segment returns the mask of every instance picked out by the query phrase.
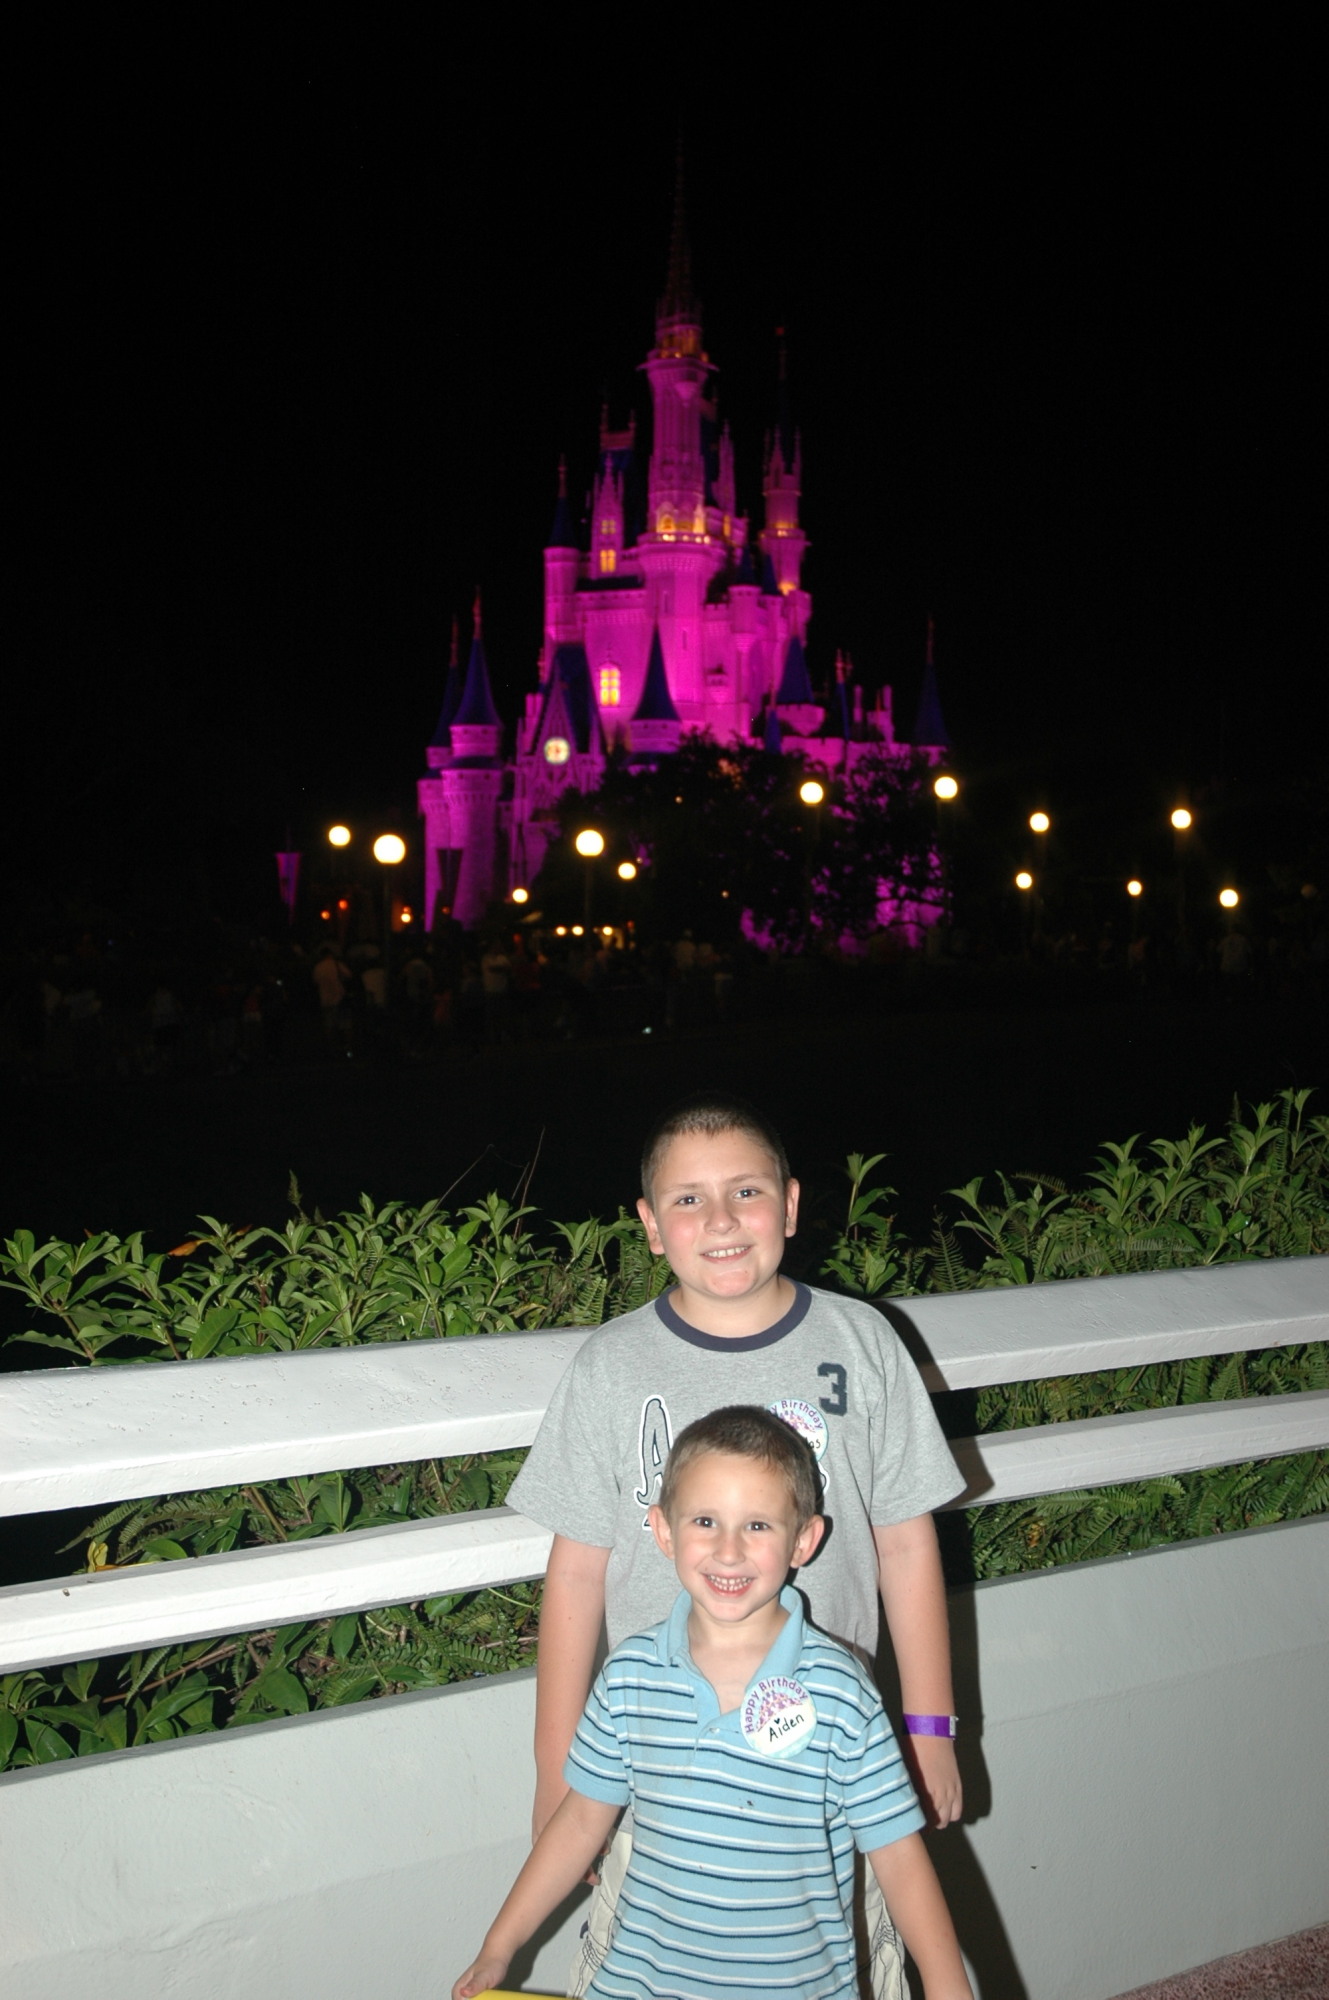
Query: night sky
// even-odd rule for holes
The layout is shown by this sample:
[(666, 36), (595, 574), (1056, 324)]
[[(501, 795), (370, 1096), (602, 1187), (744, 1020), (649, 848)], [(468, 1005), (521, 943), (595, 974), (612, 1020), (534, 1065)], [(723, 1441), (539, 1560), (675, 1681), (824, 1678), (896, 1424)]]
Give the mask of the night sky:
[(761, 15), (732, 30), (657, 14), (528, 43), (515, 15), (481, 30), (271, 36), (224, 14), (160, 36), (118, 21), (36, 65), (14, 187), (20, 552), (7, 699), (10, 876), (110, 889), (162, 868), (244, 879), (339, 815), (409, 813), (441, 690), (450, 620), (481, 582), (496, 696), (510, 721), (532, 681), (540, 633), (541, 552), (564, 450), (578, 505), (589, 484), (600, 401), (646, 414), (642, 361), (664, 272), (676, 133), (684, 128), (694, 271), (722, 408), (736, 434), (741, 505), (758, 514), (761, 436), (774, 411), (775, 326), (787, 328), (793, 409), (803, 431), (814, 679), (845, 646), (866, 683), (893, 682), (899, 723), (911, 723), (929, 612), (957, 764), (993, 816), (1042, 803), (1093, 830), (1191, 794), (1246, 788), (1265, 819), (1287, 769), (1305, 804), (1324, 774), (1323, 618), (1310, 622), (1310, 580), (1322, 561), (1310, 383), (1319, 233), (1306, 198), (1302, 52), (1257, 21), (1191, 42), (1157, 22), (1057, 24), (1005, 14), (978, 28), (882, 17), (878, 47), (803, 26), (791, 44)]

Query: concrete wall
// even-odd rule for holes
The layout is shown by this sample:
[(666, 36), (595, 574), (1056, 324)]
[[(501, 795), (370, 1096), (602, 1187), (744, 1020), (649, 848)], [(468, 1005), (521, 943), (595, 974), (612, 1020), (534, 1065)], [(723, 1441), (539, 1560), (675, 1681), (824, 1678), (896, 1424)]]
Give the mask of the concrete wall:
[[(1323, 1519), (980, 1586), (953, 1599), (968, 1808), (965, 1827), (933, 1843), (983, 2000), (1106, 2000), (1144, 1982), (1329, 1917), (1329, 1532)], [(533, 1685), (525, 1673), (125, 1754), (46, 1767), (0, 1779), (0, 1991), (15, 2000), (359, 2000), (376, 1991), (440, 1994), (470, 1956), (526, 1847)], [(559, 1993), (577, 1913), (514, 1969), (514, 1984)]]

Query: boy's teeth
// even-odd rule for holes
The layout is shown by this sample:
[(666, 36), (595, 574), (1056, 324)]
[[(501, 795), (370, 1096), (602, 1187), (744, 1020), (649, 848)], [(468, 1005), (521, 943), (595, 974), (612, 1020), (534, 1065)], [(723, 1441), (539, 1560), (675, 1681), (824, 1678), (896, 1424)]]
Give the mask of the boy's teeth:
[(705, 1254), (713, 1258), (728, 1258), (740, 1255), (744, 1253), (746, 1246), (734, 1246), (710, 1251)]
[(713, 1576), (708, 1579), (713, 1587), (722, 1591), (735, 1592), (746, 1588), (749, 1580), (745, 1578), (729, 1578)]

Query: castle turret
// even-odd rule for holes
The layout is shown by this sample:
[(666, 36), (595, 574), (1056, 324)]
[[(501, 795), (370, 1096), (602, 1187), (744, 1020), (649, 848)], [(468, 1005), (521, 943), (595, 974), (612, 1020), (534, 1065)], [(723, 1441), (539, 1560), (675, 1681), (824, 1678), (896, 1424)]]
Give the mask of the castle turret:
[[(494, 702), (483, 640), (480, 592), (476, 591), (473, 637), (460, 701), (450, 728), (452, 759), (439, 773), (437, 805), (432, 817), (421, 787), (430, 852), (426, 870), (426, 894), (432, 917), (434, 896), (448, 879), (453, 885), (452, 915), (466, 927), (479, 922), (497, 892), (500, 869), (499, 805), (506, 777), (502, 754), (503, 726)], [(456, 856), (455, 864), (438, 856), (439, 847)]]
[(558, 472), (558, 494), (554, 517), (544, 554), (545, 582), (545, 628), (546, 650), (576, 636), (576, 591), (582, 561), (567, 496), (567, 466), (565, 458), (560, 458)]
[(785, 597), (801, 589), (801, 563), (808, 543), (799, 521), (802, 470), (801, 437), (793, 425), (789, 406), (786, 353), (783, 330), (779, 328), (777, 421), (767, 439), (763, 478), (765, 521), (760, 538), (763, 550), (770, 559), (778, 589)]

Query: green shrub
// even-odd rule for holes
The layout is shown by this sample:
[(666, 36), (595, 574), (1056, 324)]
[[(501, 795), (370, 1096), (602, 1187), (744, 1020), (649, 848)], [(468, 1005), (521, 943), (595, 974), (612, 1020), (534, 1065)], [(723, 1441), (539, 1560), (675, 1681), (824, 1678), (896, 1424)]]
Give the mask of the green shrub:
[[(493, 1196), (450, 1217), (439, 1205), (362, 1207), (331, 1222), (302, 1213), (294, 1186), (295, 1217), (284, 1230), (237, 1232), (205, 1217), (203, 1233), (167, 1256), (145, 1252), (141, 1235), (42, 1244), (20, 1231), (0, 1255), (0, 1283), (19, 1292), (45, 1323), (16, 1336), (95, 1366), (438, 1337), (543, 1325), (593, 1325), (651, 1299), (670, 1279), (632, 1218), (553, 1225), (553, 1241), (536, 1239), (524, 1210)], [(1218, 1137), (1110, 1145), (1080, 1191), (1034, 1176), (998, 1177), (995, 1201), (975, 1181), (953, 1193), (962, 1210), (917, 1246), (897, 1234), (889, 1189), (868, 1181), (883, 1155), (849, 1159), (850, 1202), (821, 1268), (839, 1290), (870, 1300), (1329, 1250), (1329, 1119), (1304, 1117), (1309, 1092), (1288, 1092)], [(93, 1662), (0, 1679), (0, 1766), (41, 1763), (509, 1669), (533, 1657), (539, 1586), (525, 1583)], [(506, 1451), (124, 1502), (95, 1518), (75, 1538), (89, 1570), (280, 1542), (501, 1504), (524, 1454)], [(1329, 1464), (1320, 1453), (969, 1510), (962, 1574), (988, 1578), (1311, 1514), (1329, 1505)], [(948, 1400), (952, 1435), (1327, 1384), (1326, 1345), (1315, 1344), (1015, 1384)]]

